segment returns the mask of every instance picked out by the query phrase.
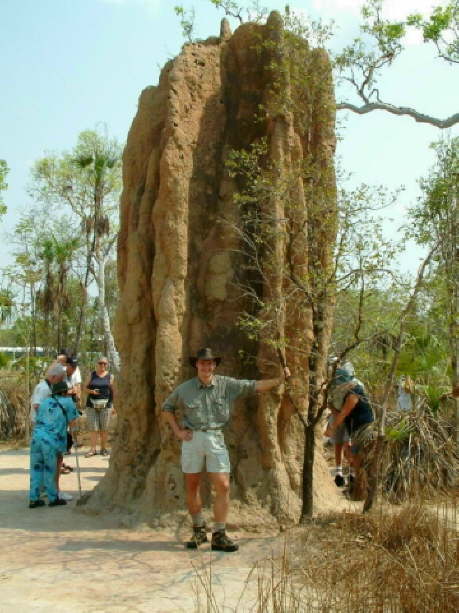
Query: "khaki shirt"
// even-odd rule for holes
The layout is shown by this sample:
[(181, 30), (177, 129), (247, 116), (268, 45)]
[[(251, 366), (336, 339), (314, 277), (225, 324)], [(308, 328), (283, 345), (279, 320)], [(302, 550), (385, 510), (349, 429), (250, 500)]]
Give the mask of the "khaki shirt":
[(193, 430), (198, 430), (207, 428), (214, 429), (223, 428), (228, 421), (236, 399), (254, 393), (256, 380), (240, 380), (225, 376), (214, 375), (211, 384), (206, 386), (196, 377), (183, 383), (176, 388), (164, 402), (162, 410), (174, 413), (177, 408), (183, 412), (183, 427)]

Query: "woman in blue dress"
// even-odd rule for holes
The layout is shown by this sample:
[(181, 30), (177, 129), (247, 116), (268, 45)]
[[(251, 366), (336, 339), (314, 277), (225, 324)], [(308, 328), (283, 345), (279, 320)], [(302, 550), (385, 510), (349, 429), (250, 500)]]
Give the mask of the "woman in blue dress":
[(37, 508), (46, 504), (40, 498), (41, 489), (44, 486), (48, 501), (48, 505), (52, 507), (66, 504), (65, 500), (60, 499), (58, 495), (56, 475), (58, 458), (67, 450), (67, 427), (73, 427), (79, 415), (73, 400), (67, 396), (68, 387), (65, 382), (61, 381), (52, 385), (51, 390), (51, 396), (43, 400), (38, 407), (35, 426), (33, 432), (30, 449), (30, 493), (29, 508)]

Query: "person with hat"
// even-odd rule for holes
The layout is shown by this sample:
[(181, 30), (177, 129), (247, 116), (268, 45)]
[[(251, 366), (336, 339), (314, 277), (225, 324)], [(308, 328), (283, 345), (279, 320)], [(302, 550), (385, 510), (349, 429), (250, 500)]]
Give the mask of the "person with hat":
[[(214, 514), (215, 523), (212, 532), (211, 548), (215, 551), (232, 552), (238, 550), (238, 546), (226, 534), (226, 520), (229, 508), (230, 470), (229, 456), (223, 434), (223, 429), (228, 421), (236, 399), (258, 392), (269, 391), (283, 382), (283, 378), (259, 380), (240, 380), (226, 376), (216, 375), (215, 370), (222, 358), (214, 355), (212, 349), (207, 347), (199, 350), (195, 356), (190, 358), (191, 365), (196, 368), (197, 376), (179, 385), (165, 401), (162, 408), (164, 419), (171, 427), (176, 437), (182, 441), (181, 463), (185, 478), (185, 484), (187, 507), (192, 518), (193, 532), (191, 539), (185, 544), (188, 549), (196, 549), (208, 540), (202, 514), (202, 503), (200, 493), (201, 478), (203, 470), (207, 470), (212, 485), (215, 491)], [(175, 415), (177, 409), (181, 410), (183, 417), (183, 425), (177, 422)], [(285, 366), (284, 371), (285, 378), (290, 377), (290, 370)]]
[[(71, 397), (75, 404), (80, 415), (81, 415), (80, 407), (81, 389), (81, 376), (77, 359), (73, 357), (66, 357), (65, 367), (66, 369), (66, 376), (65, 381), (68, 387), (68, 391), (67, 395)], [(67, 451), (65, 455), (70, 455), (73, 444), (73, 439), (71, 432), (67, 431)], [(71, 467), (64, 464), (62, 466), (62, 472), (66, 473), (72, 471)]]
[(66, 382), (68, 386), (68, 393), (72, 398), (78, 406), (80, 400), (81, 394), (81, 373), (78, 365), (78, 361), (75, 357), (69, 356), (71, 357), (67, 357), (64, 365), (66, 369)]
[(71, 398), (67, 396), (68, 386), (63, 380), (51, 386), (51, 396), (42, 401), (38, 408), (36, 422), (30, 446), (30, 491), (29, 508), (36, 508), (45, 505), (44, 501), (40, 499), (42, 485), (44, 485), (48, 501), (48, 506), (58, 506), (67, 504), (66, 500), (59, 498), (56, 474), (59, 464), (59, 459), (66, 450), (67, 438), (67, 426), (73, 427), (78, 417), (78, 413), (74, 403)]
[(338, 368), (330, 385), (329, 394), (332, 405), (337, 412), (332, 422), (324, 433), (331, 438), (335, 438), (338, 430), (344, 424), (351, 440), (351, 451), (352, 463), (356, 476), (356, 481), (360, 483), (362, 479), (362, 452), (365, 445), (365, 433), (368, 427), (374, 420), (373, 410), (364, 389), (363, 384), (352, 375), (344, 368)]
[[(343, 471), (343, 456), (349, 464), (349, 487), (355, 479), (354, 469), (352, 465), (351, 442), (345, 423), (342, 423), (334, 432), (333, 437), (327, 437), (334, 447), (335, 462), (334, 475), (335, 484), (339, 487), (344, 486), (345, 482)], [(337, 391), (338, 385), (330, 385), (329, 402), (328, 404), (331, 412), (328, 418), (327, 428), (325, 434), (326, 435), (341, 410), (343, 402), (343, 390)], [(343, 365), (339, 367), (339, 372), (343, 371), (342, 375), (349, 375), (346, 379), (352, 380), (364, 387), (363, 383), (354, 377), (355, 371), (351, 362), (347, 361)], [(334, 356), (329, 359), (329, 366), (332, 367), (334, 363), (339, 362), (338, 358)]]

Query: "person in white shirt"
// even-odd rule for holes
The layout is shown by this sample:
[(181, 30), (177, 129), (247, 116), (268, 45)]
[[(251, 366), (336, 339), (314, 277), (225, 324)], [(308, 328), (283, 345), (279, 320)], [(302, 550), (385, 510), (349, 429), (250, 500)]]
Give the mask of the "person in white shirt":
[(59, 363), (54, 362), (48, 369), (44, 379), (39, 382), (35, 387), (32, 394), (31, 398), (30, 419), (33, 426), (36, 420), (36, 413), (38, 408), (42, 401), (51, 395), (51, 388), (53, 384), (63, 380), (67, 373), (65, 368)]
[[(56, 359), (60, 363), (66, 368), (67, 372), (67, 382), (69, 387), (80, 386), (80, 393), (81, 391), (81, 381), (82, 383), (81, 373), (79, 368), (77, 359), (70, 355), (65, 350), (61, 350)], [(70, 376), (69, 374), (68, 364), (72, 365), (71, 374)], [(68, 384), (71, 383), (71, 385)]]
[(69, 389), (68, 394), (71, 395), (74, 401), (78, 406), (80, 401), (81, 393), (81, 375), (77, 360), (72, 357), (68, 357), (65, 364), (66, 372), (66, 378), (65, 380), (67, 384)]

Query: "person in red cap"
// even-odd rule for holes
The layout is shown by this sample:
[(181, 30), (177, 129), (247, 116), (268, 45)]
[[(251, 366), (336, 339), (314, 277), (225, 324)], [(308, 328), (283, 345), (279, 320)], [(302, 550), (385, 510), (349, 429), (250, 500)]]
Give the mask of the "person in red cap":
[[(197, 376), (179, 385), (164, 402), (162, 409), (165, 421), (170, 425), (177, 438), (182, 441), (182, 469), (185, 475), (186, 498), (188, 510), (192, 518), (193, 532), (191, 539), (186, 544), (186, 548), (195, 549), (207, 540), (206, 529), (202, 515), (202, 503), (200, 493), (201, 478), (203, 470), (207, 470), (215, 492), (214, 515), (215, 524), (212, 533), (211, 549), (215, 551), (233, 552), (239, 548), (226, 534), (226, 520), (229, 508), (230, 470), (229, 456), (222, 430), (229, 420), (236, 399), (258, 392), (268, 391), (282, 383), (284, 378), (258, 380), (239, 380), (234, 378), (215, 374), (215, 370), (222, 358), (214, 355), (211, 348), (203, 348), (198, 351), (196, 356), (190, 358), (190, 363), (197, 369)], [(179, 408), (183, 415), (183, 423), (179, 424), (176, 419), (175, 412)], [(286, 378), (290, 376), (290, 371), (286, 366), (283, 373)]]

